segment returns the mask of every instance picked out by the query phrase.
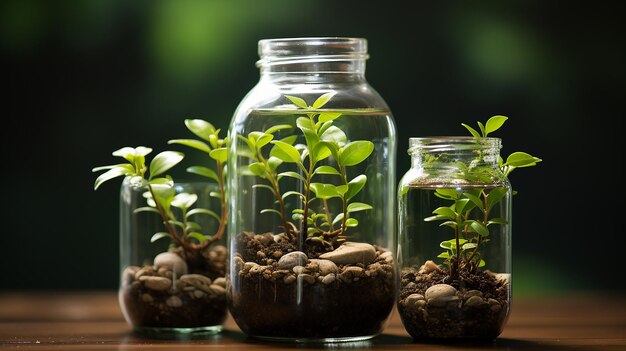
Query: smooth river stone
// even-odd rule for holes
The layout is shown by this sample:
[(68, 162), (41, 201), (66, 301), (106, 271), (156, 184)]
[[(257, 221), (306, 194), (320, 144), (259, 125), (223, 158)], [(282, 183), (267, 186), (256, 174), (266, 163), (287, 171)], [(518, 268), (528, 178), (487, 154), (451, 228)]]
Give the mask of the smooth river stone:
[(316, 263), (318, 266), (320, 275), (324, 276), (329, 274), (331, 273), (335, 273), (339, 270), (338, 269), (337, 265), (332, 261), (324, 259), (311, 259), (311, 263)]
[(281, 256), (277, 264), (279, 269), (285, 269), (289, 270), (297, 266), (304, 266), (308, 263), (308, 259), (307, 255), (300, 251), (294, 251)]
[(372, 263), (376, 256), (376, 251), (373, 245), (365, 243), (360, 243), (346, 242), (333, 251), (324, 254), (319, 256), (320, 259), (327, 259), (339, 265), (345, 265), (361, 263), (366, 265)]
[(179, 277), (188, 273), (188, 268), (186, 263), (178, 254), (170, 252), (165, 252), (156, 256), (154, 260), (154, 266), (159, 267), (166, 267), (170, 269)]
[(453, 286), (446, 284), (437, 284), (428, 288), (425, 293), (425, 297), (429, 304), (436, 306), (442, 306), (451, 301), (458, 299), (456, 296), (457, 290)]

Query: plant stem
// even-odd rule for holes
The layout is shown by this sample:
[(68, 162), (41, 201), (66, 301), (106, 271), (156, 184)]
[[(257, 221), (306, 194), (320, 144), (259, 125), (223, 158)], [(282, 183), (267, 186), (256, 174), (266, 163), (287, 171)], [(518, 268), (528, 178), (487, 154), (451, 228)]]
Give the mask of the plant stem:
[(212, 243), (220, 240), (224, 233), (227, 221), (227, 210), (225, 197), (226, 197), (224, 181), (223, 174), (223, 166), (222, 161), (216, 160), (217, 175), (218, 181), (218, 187), (221, 195), (220, 200), (221, 209), (219, 226), (215, 234), (210, 240), (206, 240), (200, 245), (200, 249), (202, 250), (209, 246)]
[[(270, 183), (274, 193), (274, 195), (277, 200), (279, 204), (281, 221), (282, 221), (285, 232), (290, 238), (294, 237), (295, 233), (292, 233), (292, 226), (289, 225), (286, 216), (286, 208), (283, 200), (280, 194), (280, 190), (278, 182), (276, 179), (275, 174), (268, 171), (266, 171), (267, 179)], [(264, 158), (259, 149), (257, 149), (257, 159), (264, 163), (266, 169), (268, 169), (268, 161)]]
[(169, 217), (163, 208), (156, 196), (151, 185), (148, 185), (148, 188), (156, 205), (158, 211), (162, 218), (164, 224), (172, 240), (176, 242), (180, 246), (184, 248), (185, 250), (189, 250), (190, 248), (186, 241), (179, 238), (177, 232), (175, 228), (169, 221)]

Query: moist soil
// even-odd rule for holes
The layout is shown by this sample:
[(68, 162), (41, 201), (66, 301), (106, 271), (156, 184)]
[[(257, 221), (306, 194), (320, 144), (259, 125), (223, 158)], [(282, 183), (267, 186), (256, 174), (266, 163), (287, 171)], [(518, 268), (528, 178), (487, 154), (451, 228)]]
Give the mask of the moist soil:
[[(393, 256), (389, 252), (377, 246), (374, 262), (338, 265), (334, 273), (323, 272), (311, 259), (319, 257), (324, 252), (317, 246), (297, 247), (295, 240), (286, 238), (282, 235), (242, 233), (237, 238), (237, 247), (242, 250), (235, 254), (234, 272), (231, 276), (233, 286), (228, 288), (230, 309), (233, 317), (243, 332), (250, 336), (270, 338), (298, 338), (319, 339), (361, 336), (374, 336), (381, 332), (393, 306), (395, 293)], [(307, 255), (308, 261), (292, 269), (281, 269), (277, 262), (283, 255), (300, 250)]]
[[(420, 269), (413, 267), (402, 270), (401, 278), (401, 286), (398, 304), (398, 310), (406, 330), (415, 339), (468, 338), (483, 339), (494, 339), (500, 334), (508, 316), (510, 305), (510, 283), (508, 278), (485, 271), (474, 273), (461, 271), (457, 280), (450, 282), (449, 274), (441, 269), (435, 269), (426, 273), (423, 265)], [(429, 299), (437, 288), (441, 289), (448, 290), (448, 295)], [(432, 286), (436, 287), (427, 292)]]
[[(185, 328), (208, 327), (221, 325), (225, 319), (227, 313), (224, 272), (226, 263), (226, 249), (222, 246), (217, 246), (203, 255), (205, 259), (201, 266), (190, 264), (188, 273), (177, 277), (168, 267), (156, 267), (152, 265), (136, 266), (129, 266), (124, 271), (119, 296), (126, 316), (134, 327), (161, 328)], [(194, 257), (193, 262), (200, 262), (199, 257)]]

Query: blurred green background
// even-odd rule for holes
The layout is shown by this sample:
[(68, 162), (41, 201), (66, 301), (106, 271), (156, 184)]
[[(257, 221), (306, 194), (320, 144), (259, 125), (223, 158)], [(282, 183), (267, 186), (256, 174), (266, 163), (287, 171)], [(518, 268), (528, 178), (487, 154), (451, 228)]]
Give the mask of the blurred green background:
[(514, 172), (511, 181), (520, 194), (514, 198), (514, 293), (521, 295), (546, 294), (592, 290), (624, 292), (622, 221), (624, 207), (619, 186), (624, 176), (614, 169), (625, 160), (618, 129), (623, 128), (626, 62), (621, 12), (606, 2), (579, 5), (555, 1), (416, 1), (409, 10), (407, 2), (327, 1), (199, 1), (55, 1), (5, 0), (0, 3), (0, 43), (3, 87), (2, 168), (2, 244), (0, 289), (116, 289), (118, 278), (118, 182), (110, 182), (94, 193), (92, 167), (116, 162), (110, 152), (123, 146), (147, 145), (164, 151), (168, 139), (189, 136), (182, 121), (186, 118), (205, 118), (225, 129), (238, 103), (257, 81), (257, 40), (268, 38), (311, 36), (351, 36), (368, 38), (370, 58), (366, 76), (373, 87), (384, 97), (394, 113), (399, 132), (398, 176), (408, 169), (407, 141), (410, 136), (465, 134), (460, 122), (474, 123), (500, 113), (511, 118), (499, 136), (504, 139), (504, 154), (523, 149), (545, 160), (536, 168)]

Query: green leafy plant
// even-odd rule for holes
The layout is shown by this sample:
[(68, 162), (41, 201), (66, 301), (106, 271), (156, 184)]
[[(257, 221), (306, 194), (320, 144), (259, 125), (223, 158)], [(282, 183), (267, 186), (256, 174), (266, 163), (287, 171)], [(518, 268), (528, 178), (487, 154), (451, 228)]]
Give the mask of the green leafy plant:
[[(439, 225), (451, 228), (454, 232), (454, 237), (439, 244), (445, 251), (437, 256), (443, 259), (450, 272), (450, 280), (458, 279), (460, 270), (466, 270), (472, 273), (477, 272), (479, 267), (485, 266), (485, 262), (481, 256), (480, 248), (490, 240), (490, 226), (507, 224), (505, 218), (491, 217), (491, 212), (495, 205), (504, 199), (510, 189), (503, 187), (496, 187), (489, 189), (470, 189), (460, 192), (455, 189), (444, 188), (436, 189), (435, 196), (452, 202), (449, 206), (439, 207), (433, 211), (433, 216), (427, 217), (423, 221), (444, 221)], [(543, 160), (524, 152), (513, 152), (505, 161), (500, 157), (498, 161), (499, 168), (506, 177), (515, 169), (518, 168), (534, 166)], [(501, 127), (508, 118), (504, 116), (493, 116), (485, 124), (478, 122), (480, 133), (467, 124), (462, 124), (477, 139), (484, 138)], [(469, 167), (462, 167), (464, 172), (481, 174), (481, 170), (476, 170)], [(483, 154), (479, 154), (475, 164), (479, 165)]]
[[(188, 172), (200, 175), (217, 182), (219, 192), (211, 192), (211, 196), (220, 199), (221, 207), (220, 215), (209, 209), (194, 207), (199, 197), (195, 194), (183, 192), (176, 195), (173, 178), (162, 175), (182, 161), (185, 155), (175, 151), (165, 151), (156, 155), (148, 165), (145, 157), (153, 151), (146, 147), (126, 147), (113, 152), (113, 156), (123, 157), (127, 162), (113, 165), (93, 168), (94, 172), (107, 170), (96, 179), (94, 189), (98, 189), (104, 182), (120, 176), (128, 177), (131, 184), (138, 187), (145, 186), (148, 191), (144, 193), (148, 206), (136, 209), (134, 213), (153, 212), (161, 217), (166, 231), (155, 233), (151, 239), (151, 243), (164, 238), (169, 238), (173, 246), (182, 248), (181, 254), (193, 266), (203, 267), (206, 263), (201, 254), (213, 243), (218, 241), (223, 235), (227, 221), (225, 177), (224, 168), (227, 161), (227, 155), (225, 147), (227, 140), (219, 138), (219, 132), (208, 122), (197, 119), (184, 121), (188, 129), (203, 140), (187, 139), (170, 140), (169, 144), (182, 144), (206, 152), (215, 163), (216, 170), (203, 166), (194, 166), (187, 168)], [(212, 235), (202, 233), (202, 227), (192, 219), (197, 215), (207, 215), (219, 222), (218, 230)]]
[[(309, 242), (320, 245), (326, 250), (331, 250), (347, 239), (346, 231), (359, 225), (357, 219), (349, 216), (353, 213), (372, 209), (372, 205), (352, 201), (365, 185), (368, 178), (362, 174), (350, 179), (347, 171), (348, 167), (356, 166), (366, 160), (374, 150), (374, 143), (365, 140), (349, 141), (344, 131), (332, 124), (343, 114), (333, 111), (320, 111), (331, 99), (335, 93), (326, 93), (317, 98), (310, 106), (301, 98), (293, 96), (285, 97), (303, 112), (296, 120), (296, 126), (305, 138), (305, 144), (294, 144), (298, 137), (297, 133), (276, 141), (275, 134), (279, 131), (293, 129), (291, 125), (276, 125), (264, 131), (254, 131), (245, 136), (236, 136), (248, 146), (239, 155), (249, 158), (251, 162), (247, 167), (246, 173), (266, 180), (268, 184), (256, 184), (255, 188), (264, 188), (271, 191), (276, 200), (277, 208), (262, 209), (261, 213), (273, 213), (279, 217), (286, 235), (292, 238), (299, 234)], [(302, 192), (294, 191), (281, 192), (280, 181), (284, 178), (293, 178), (302, 183)], [(289, 216), (285, 204), (285, 199), (291, 196), (298, 197), (300, 205)], [(333, 183), (324, 183), (315, 180), (321, 175), (331, 175), (336, 177), (337, 181)], [(330, 201), (336, 202), (342, 210), (336, 214), (331, 213)], [(295, 165), (297, 170), (279, 171), (285, 163)], [(316, 203), (321, 210), (317, 213), (313, 207)], [(323, 160), (333, 160), (321, 165)], [(294, 221), (300, 224), (300, 232)]]

